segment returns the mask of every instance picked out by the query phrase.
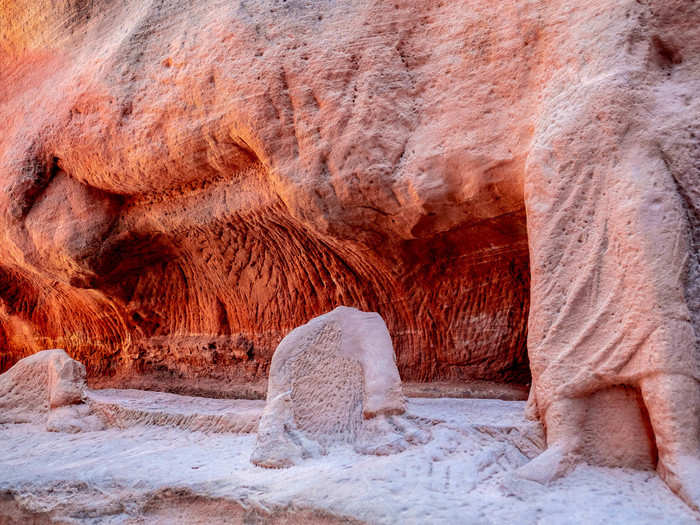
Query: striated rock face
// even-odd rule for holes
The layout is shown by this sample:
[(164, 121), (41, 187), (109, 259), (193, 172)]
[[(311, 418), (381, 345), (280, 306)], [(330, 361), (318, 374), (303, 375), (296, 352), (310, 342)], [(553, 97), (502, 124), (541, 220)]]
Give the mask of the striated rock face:
[(390, 2), (206, 1), (49, 2), (21, 0), (0, 9), (0, 114), (4, 122), (0, 143), (0, 367), (42, 348), (61, 346), (86, 364), (90, 377), (138, 374), (248, 380), (265, 378), (273, 348), (290, 329), (340, 304), (381, 313), (394, 339), (399, 370), (405, 379), (432, 380), (468, 378), (529, 381), (525, 344), (529, 302), (535, 397), (543, 411), (555, 397), (581, 396), (619, 381), (635, 384), (647, 372), (646, 350), (627, 368), (624, 360), (642, 346), (682, 349), (653, 363), (652, 369), (696, 367), (700, 307), (698, 249), (698, 75), (700, 47), (697, 5), (680, 0), (515, 3), (407, 1)]
[[(274, 347), (289, 330), (342, 303), (382, 314), (396, 343), (399, 370), (407, 380), (474, 378), (528, 381), (525, 346), (529, 275), (522, 181), (537, 95), (530, 85), (549, 44), (541, 41), (546, 24), (538, 7), (511, 8), (509, 21), (488, 28), (494, 7), (407, 2), (396, 4), (278, 2), (128, 2), (115, 6), (102, 3), (26, 1), (2, 8), (0, 107), (5, 131), (0, 138), (1, 236), (0, 284), (3, 368), (36, 349), (60, 345), (86, 364), (89, 375), (152, 373), (246, 379), (265, 378)], [(528, 60), (510, 60), (523, 52)]]

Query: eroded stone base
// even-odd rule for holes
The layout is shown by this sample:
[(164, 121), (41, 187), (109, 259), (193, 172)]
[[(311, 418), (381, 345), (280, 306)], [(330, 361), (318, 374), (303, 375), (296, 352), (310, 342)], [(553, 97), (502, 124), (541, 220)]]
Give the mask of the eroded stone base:
[(188, 430), (185, 422), (243, 413), (233, 406), (241, 401), (204, 399), (137, 391), (88, 392), (88, 397), (118, 406), (132, 417), (124, 427), (76, 434), (46, 432), (42, 426), (29, 424), (0, 425), (3, 453), (0, 459), (0, 523), (65, 523), (148, 524), (232, 523), (342, 523), (355, 521), (383, 524), (406, 523), (462, 523), (467, 516), (478, 522), (535, 524), (546, 516), (548, 524), (605, 523), (612, 515), (621, 522), (648, 524), (663, 522), (695, 524), (698, 517), (651, 471), (579, 465), (572, 473), (547, 487), (515, 477), (514, 471), (541, 452), (544, 440), (541, 426), (524, 418), (524, 402), (477, 399), (408, 399), (406, 417), (430, 428), (433, 438), (428, 444), (411, 447), (401, 453), (382, 457), (357, 454), (349, 444), (331, 447), (326, 454), (281, 471), (259, 468), (248, 462), (256, 440), (253, 433), (234, 433), (213, 427), (207, 432)]

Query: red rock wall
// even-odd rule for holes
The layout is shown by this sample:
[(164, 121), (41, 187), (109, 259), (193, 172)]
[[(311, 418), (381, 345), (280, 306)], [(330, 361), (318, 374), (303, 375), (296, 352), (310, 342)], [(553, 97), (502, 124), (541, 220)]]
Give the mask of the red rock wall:
[[(607, 20), (649, 56), (674, 57), (653, 43), (654, 6), (636, 2), (602, 2), (573, 7), (569, 2), (325, 2), (279, 1), (237, 2), (133, 1), (115, 5), (83, 1), (46, 2), (22, 0), (0, 8), (0, 111), (6, 131), (0, 135), (0, 370), (42, 348), (62, 347), (86, 365), (90, 376), (157, 374), (191, 378), (264, 379), (272, 351), (286, 331), (341, 303), (381, 313), (393, 335), (402, 378), (424, 380), (473, 378), (528, 382), (526, 327), (529, 304), (529, 272), (523, 184), (527, 161), (546, 103), (562, 92), (561, 82), (577, 83), (588, 64), (606, 63), (618, 48), (619, 38), (602, 38)], [(588, 41), (588, 50), (570, 43)]]

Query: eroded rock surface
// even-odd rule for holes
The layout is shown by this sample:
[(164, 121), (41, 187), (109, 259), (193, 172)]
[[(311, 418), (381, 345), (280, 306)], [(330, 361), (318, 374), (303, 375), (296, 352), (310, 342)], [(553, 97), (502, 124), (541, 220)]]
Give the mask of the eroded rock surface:
[(84, 365), (72, 359), (61, 349), (42, 351), (21, 360), (8, 371), (0, 375), (0, 423), (22, 423), (45, 424), (47, 430), (61, 432), (78, 432), (82, 430), (94, 430), (102, 428), (102, 422), (92, 414), (88, 406), (83, 403), (86, 385)]
[(276, 468), (291, 466), (304, 459), (322, 454), (327, 446), (339, 443), (353, 444), (356, 451), (367, 454), (384, 455), (404, 451), (410, 442), (424, 444), (431, 438), (429, 434), (404, 417), (405, 404), (390, 335), (384, 322), (378, 314), (341, 306), (295, 329), (283, 339), (273, 355), (267, 395), (267, 403), (259, 424), (256, 447), (251, 459), (257, 465)]
[[(575, 187), (582, 202), (604, 192), (611, 200), (619, 191), (599, 182), (619, 155), (644, 162), (677, 181), (677, 192), (695, 233), (697, 221), (694, 73), (696, 66), (695, 8), (687, 2), (596, 2), (573, 6), (567, 2), (526, 2), (504, 6), (479, 2), (307, 3), (301, 2), (127, 2), (111, 5), (26, 0), (3, 7), (1, 114), (5, 123), (0, 152), (3, 195), (0, 309), (4, 368), (41, 347), (60, 346), (85, 363), (91, 376), (106, 374), (264, 379), (274, 347), (288, 330), (342, 303), (381, 313), (395, 338), (399, 369), (405, 378), (425, 380), (471, 378), (528, 381), (525, 345), (529, 281), (524, 184), (533, 200), (531, 229), (538, 244), (550, 199), (564, 215), (549, 222), (583, 224), (587, 211), (566, 204), (566, 188)], [(549, 250), (577, 255), (576, 227), (537, 253), (537, 277)], [(697, 277), (685, 285), (693, 319), (698, 320)], [(617, 207), (598, 200), (597, 240), (606, 239), (604, 210)], [(562, 174), (560, 193), (547, 192), (549, 172)], [(625, 128), (650, 130), (642, 142), (624, 135)], [(692, 275), (697, 276), (697, 255), (692, 251)], [(601, 137), (609, 154), (596, 154)]]
[(700, 458), (698, 402), (700, 306), (700, 128), (700, 4), (686, 0), (444, 2), (407, 0), (388, 3), (277, 1), (126, 1), (121, 3), (25, 0), (3, 4), (0, 14), (0, 113), (4, 131), (0, 139), (0, 365), (4, 368), (38, 349), (60, 346), (85, 363), (91, 376), (152, 374), (165, 381), (180, 377), (247, 381), (266, 377), (274, 345), (292, 328), (342, 303), (381, 313), (395, 339), (398, 369), (409, 380), (476, 378), (527, 382), (526, 331), (533, 383), (530, 410), (546, 422), (549, 441), (566, 449), (542, 459), (550, 474), (578, 445), (578, 431), (588, 418), (596, 393), (619, 385), (636, 389), (647, 412), (665, 478), (688, 501), (696, 501)]
[[(20, 523), (40, 522), (41, 513), (58, 522), (89, 525), (97, 522), (138, 524), (189, 525), (194, 524), (313, 523), (313, 513), (344, 524), (353, 519), (363, 523), (386, 525), (412, 523), (463, 523), (466, 517), (481, 517), (490, 523), (534, 525), (543, 522), (559, 525), (618, 522), (652, 525), (660, 523), (697, 524), (697, 518), (652, 472), (581, 465), (568, 477), (555, 482), (549, 487), (513, 478), (512, 471), (538, 453), (542, 444), (541, 428), (523, 417), (524, 403), (479, 399), (408, 399), (407, 412), (430, 422), (433, 438), (427, 445), (411, 447), (400, 454), (379, 457), (355, 453), (350, 446), (281, 471), (259, 468), (248, 461), (256, 441), (253, 434), (194, 432), (177, 427), (143, 425), (78, 435), (38, 432), (31, 425), (0, 425), (3, 453), (0, 457), (0, 516), (14, 518)], [(134, 399), (137, 393), (125, 392), (121, 400)], [(274, 514), (288, 515), (287, 520), (275, 521)], [(211, 411), (205, 402), (203, 416)]]
[[(627, 464), (651, 431), (658, 455), (658, 472), (693, 508), (700, 509), (700, 355), (698, 313), (698, 206), (697, 189), (700, 178), (696, 132), (700, 106), (691, 92), (700, 88), (700, 8), (691, 2), (654, 3), (651, 15), (640, 18), (656, 32), (642, 51), (630, 16), (613, 26), (592, 25), (605, 43), (597, 48), (600, 55), (581, 68), (569, 65), (553, 76), (546, 92), (558, 94), (544, 100), (527, 163), (524, 184), (531, 258), (531, 307), (529, 319), (528, 347), (533, 379), (530, 405), (546, 422), (549, 451), (522, 472), (531, 479), (547, 481), (567, 471), (575, 462), (596, 456), (599, 441), (616, 434), (618, 424), (628, 431), (617, 438), (618, 447), (631, 454), (614, 454), (608, 447), (607, 460), (617, 459)], [(599, 400), (605, 391), (611, 406), (627, 403), (636, 405), (616, 419)], [(563, 49), (585, 53), (583, 41), (575, 38), (562, 43)], [(637, 466), (654, 462), (655, 453), (638, 456)], [(636, 389), (628, 396), (622, 386)]]
[(228, 399), (211, 399), (203, 397), (195, 397), (159, 392), (135, 390), (102, 389), (102, 390), (86, 390), (86, 402), (92, 411), (104, 422), (106, 427), (124, 429), (139, 426), (149, 426), (172, 427), (194, 432), (221, 433), (252, 433), (256, 431), (261, 414), (264, 408), (264, 400)]
[[(2, 8), (0, 113), (5, 131), (0, 138), (1, 230), (4, 250), (0, 257), (0, 343), (3, 368), (37, 349), (60, 345), (87, 366), (89, 377), (111, 374), (198, 378), (247, 381), (266, 378), (274, 348), (289, 330), (341, 304), (381, 313), (394, 336), (400, 373), (412, 380), (471, 378), (528, 382), (529, 376), (525, 347), (529, 273), (522, 182), (537, 96), (531, 85), (556, 33), (545, 34), (550, 13), (534, 5), (504, 11), (476, 2), (445, 5), (413, 1), (382, 5), (365, 2), (239, 1), (86, 3), (27, 1), (9, 3)], [(525, 50), (526, 63), (509, 59)]]

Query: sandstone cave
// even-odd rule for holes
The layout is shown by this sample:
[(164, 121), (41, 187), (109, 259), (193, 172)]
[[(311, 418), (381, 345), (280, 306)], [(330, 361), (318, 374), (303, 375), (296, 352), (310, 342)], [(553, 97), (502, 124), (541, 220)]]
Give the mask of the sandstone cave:
[(13, 0), (0, 3), (0, 442), (0, 523), (529, 523), (697, 523), (700, 510), (700, 35), (700, 3), (687, 0), (510, 1), (504, 2), (409, 0)]

